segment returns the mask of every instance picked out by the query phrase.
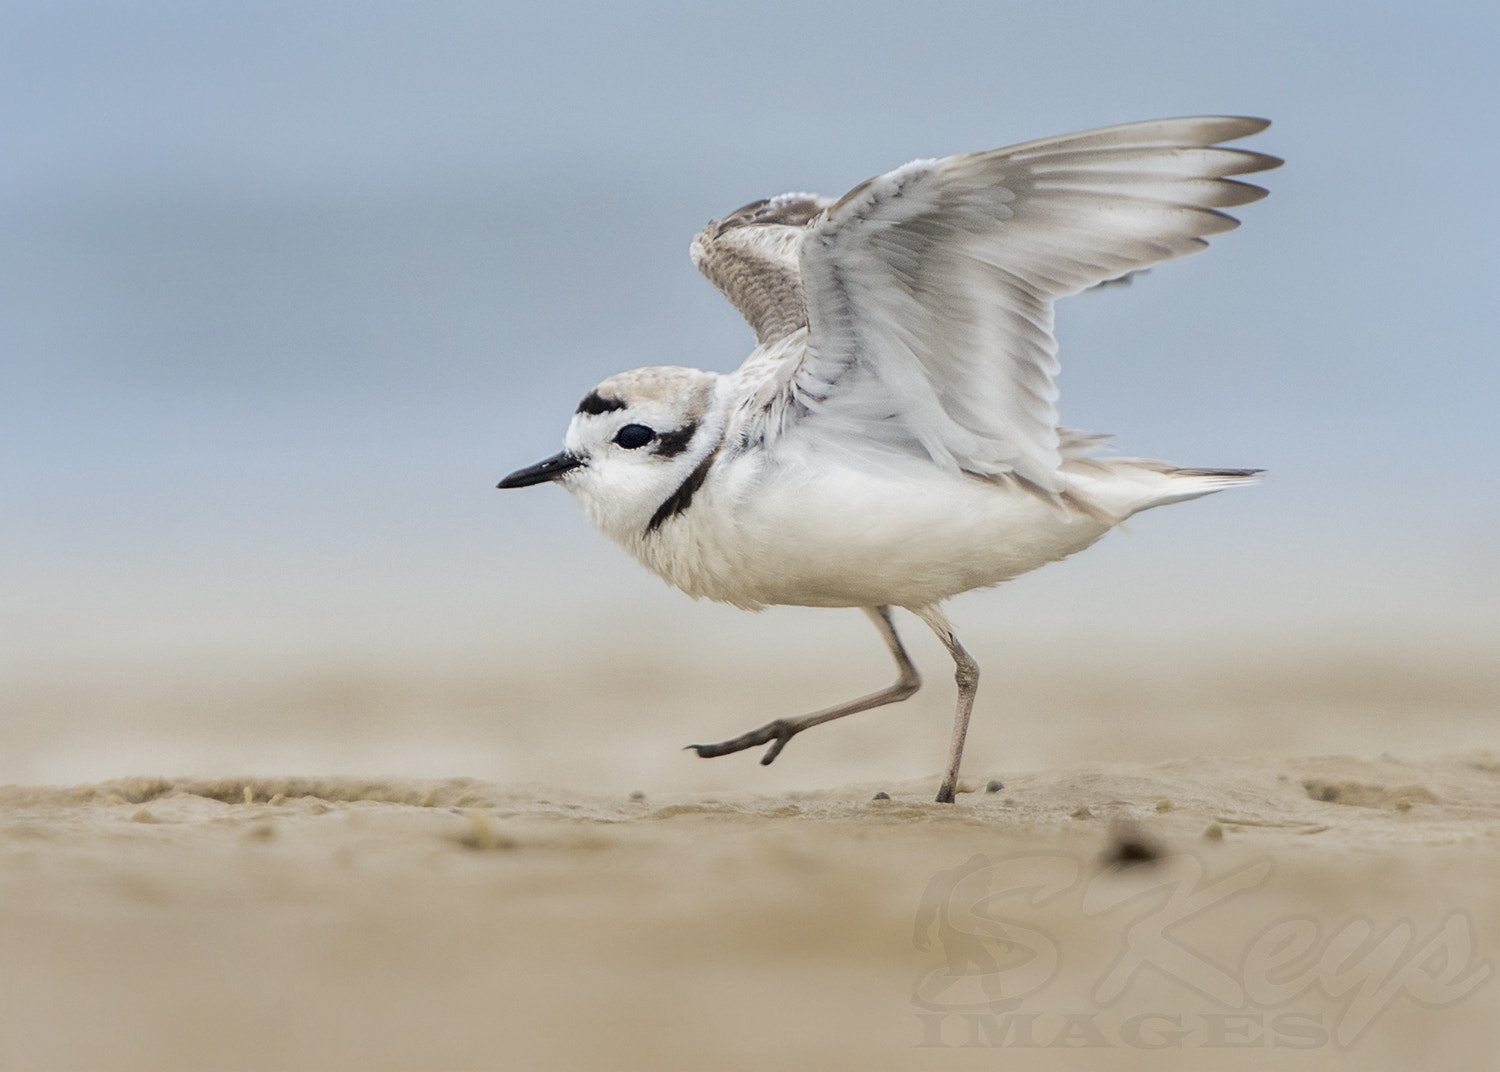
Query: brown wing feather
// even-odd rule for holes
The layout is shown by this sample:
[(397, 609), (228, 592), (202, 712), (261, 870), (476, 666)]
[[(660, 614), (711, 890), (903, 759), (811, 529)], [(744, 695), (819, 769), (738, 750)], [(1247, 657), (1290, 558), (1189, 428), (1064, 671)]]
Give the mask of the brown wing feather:
[(760, 344), (769, 343), (808, 325), (797, 253), (805, 230), (833, 201), (810, 194), (787, 194), (771, 199), (754, 202), (719, 220), (710, 222), (693, 240), (691, 254), (695, 266), (729, 299), (751, 326)]

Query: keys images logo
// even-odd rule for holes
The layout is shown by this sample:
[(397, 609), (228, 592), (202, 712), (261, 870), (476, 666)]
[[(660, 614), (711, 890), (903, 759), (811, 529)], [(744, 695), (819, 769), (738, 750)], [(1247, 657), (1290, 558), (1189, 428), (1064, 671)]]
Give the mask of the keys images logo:
[(1279, 902), (1269, 894), (1274, 865), (1266, 859), (1214, 873), (1192, 853), (1164, 857), (1149, 866), (1096, 868), (1062, 855), (1030, 855), (994, 860), (981, 854), (931, 877), (916, 913), (913, 942), (935, 958), (917, 977), (909, 1000), (920, 1025), (920, 1047), (1290, 1048), (1351, 1047), (1398, 1001), (1441, 1009), (1466, 999), (1490, 979), (1493, 965), (1477, 955), (1478, 938), (1468, 914), (1453, 910), (1425, 919), (1374, 920), (1357, 914), (1322, 920), (1313, 914), (1256, 914)]

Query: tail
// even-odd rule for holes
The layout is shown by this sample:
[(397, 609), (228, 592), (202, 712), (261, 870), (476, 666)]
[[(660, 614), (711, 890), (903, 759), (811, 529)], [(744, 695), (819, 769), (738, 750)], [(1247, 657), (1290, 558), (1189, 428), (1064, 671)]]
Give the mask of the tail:
[(1232, 487), (1257, 483), (1263, 470), (1254, 469), (1183, 468), (1159, 461), (1135, 458), (1085, 459), (1072, 466), (1073, 485), (1078, 492), (1114, 524), (1147, 509), (1193, 499)]
[(1254, 469), (1180, 468), (1172, 467), (1166, 471), (1174, 486), (1183, 486), (1184, 493), (1166, 501), (1178, 501), (1184, 498), (1192, 498), (1231, 487), (1258, 483), (1264, 470)]
[(1132, 513), (1159, 506), (1190, 500), (1229, 488), (1258, 483), (1264, 470), (1251, 469), (1183, 468), (1157, 463), (1159, 477), (1165, 477), (1165, 483), (1157, 481), (1157, 493), (1135, 508)]

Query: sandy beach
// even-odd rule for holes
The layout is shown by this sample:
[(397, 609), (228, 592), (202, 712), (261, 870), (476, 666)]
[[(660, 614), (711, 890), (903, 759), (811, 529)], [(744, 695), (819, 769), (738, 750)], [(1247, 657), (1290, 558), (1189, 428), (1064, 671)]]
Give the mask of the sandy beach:
[(0, 1066), (17, 1069), (372, 1069), (589, 1068), (700, 1069), (1263, 1068), (1270, 1057), (1292, 1069), (1490, 1068), (1499, 1049), (1500, 756), (1475, 752), (1436, 758), (1185, 759), (1169, 763), (1077, 766), (1012, 776), (1000, 787), (980, 772), (954, 807), (931, 804), (932, 780), (774, 794), (599, 795), (453, 779), (128, 779), (62, 788), (0, 788)]

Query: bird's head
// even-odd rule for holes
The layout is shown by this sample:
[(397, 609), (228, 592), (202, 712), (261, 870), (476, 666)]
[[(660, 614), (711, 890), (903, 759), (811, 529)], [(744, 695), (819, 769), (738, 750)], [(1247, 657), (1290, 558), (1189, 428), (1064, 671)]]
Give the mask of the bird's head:
[(714, 373), (679, 367), (650, 367), (620, 373), (602, 382), (581, 400), (570, 423), (563, 452), (505, 477), (497, 486), (509, 489), (547, 482), (558, 482), (575, 495), (593, 523), (613, 539), (624, 540), (660, 526), (673, 500), (715, 453), (722, 435), (722, 415), (714, 403), (720, 377)]

